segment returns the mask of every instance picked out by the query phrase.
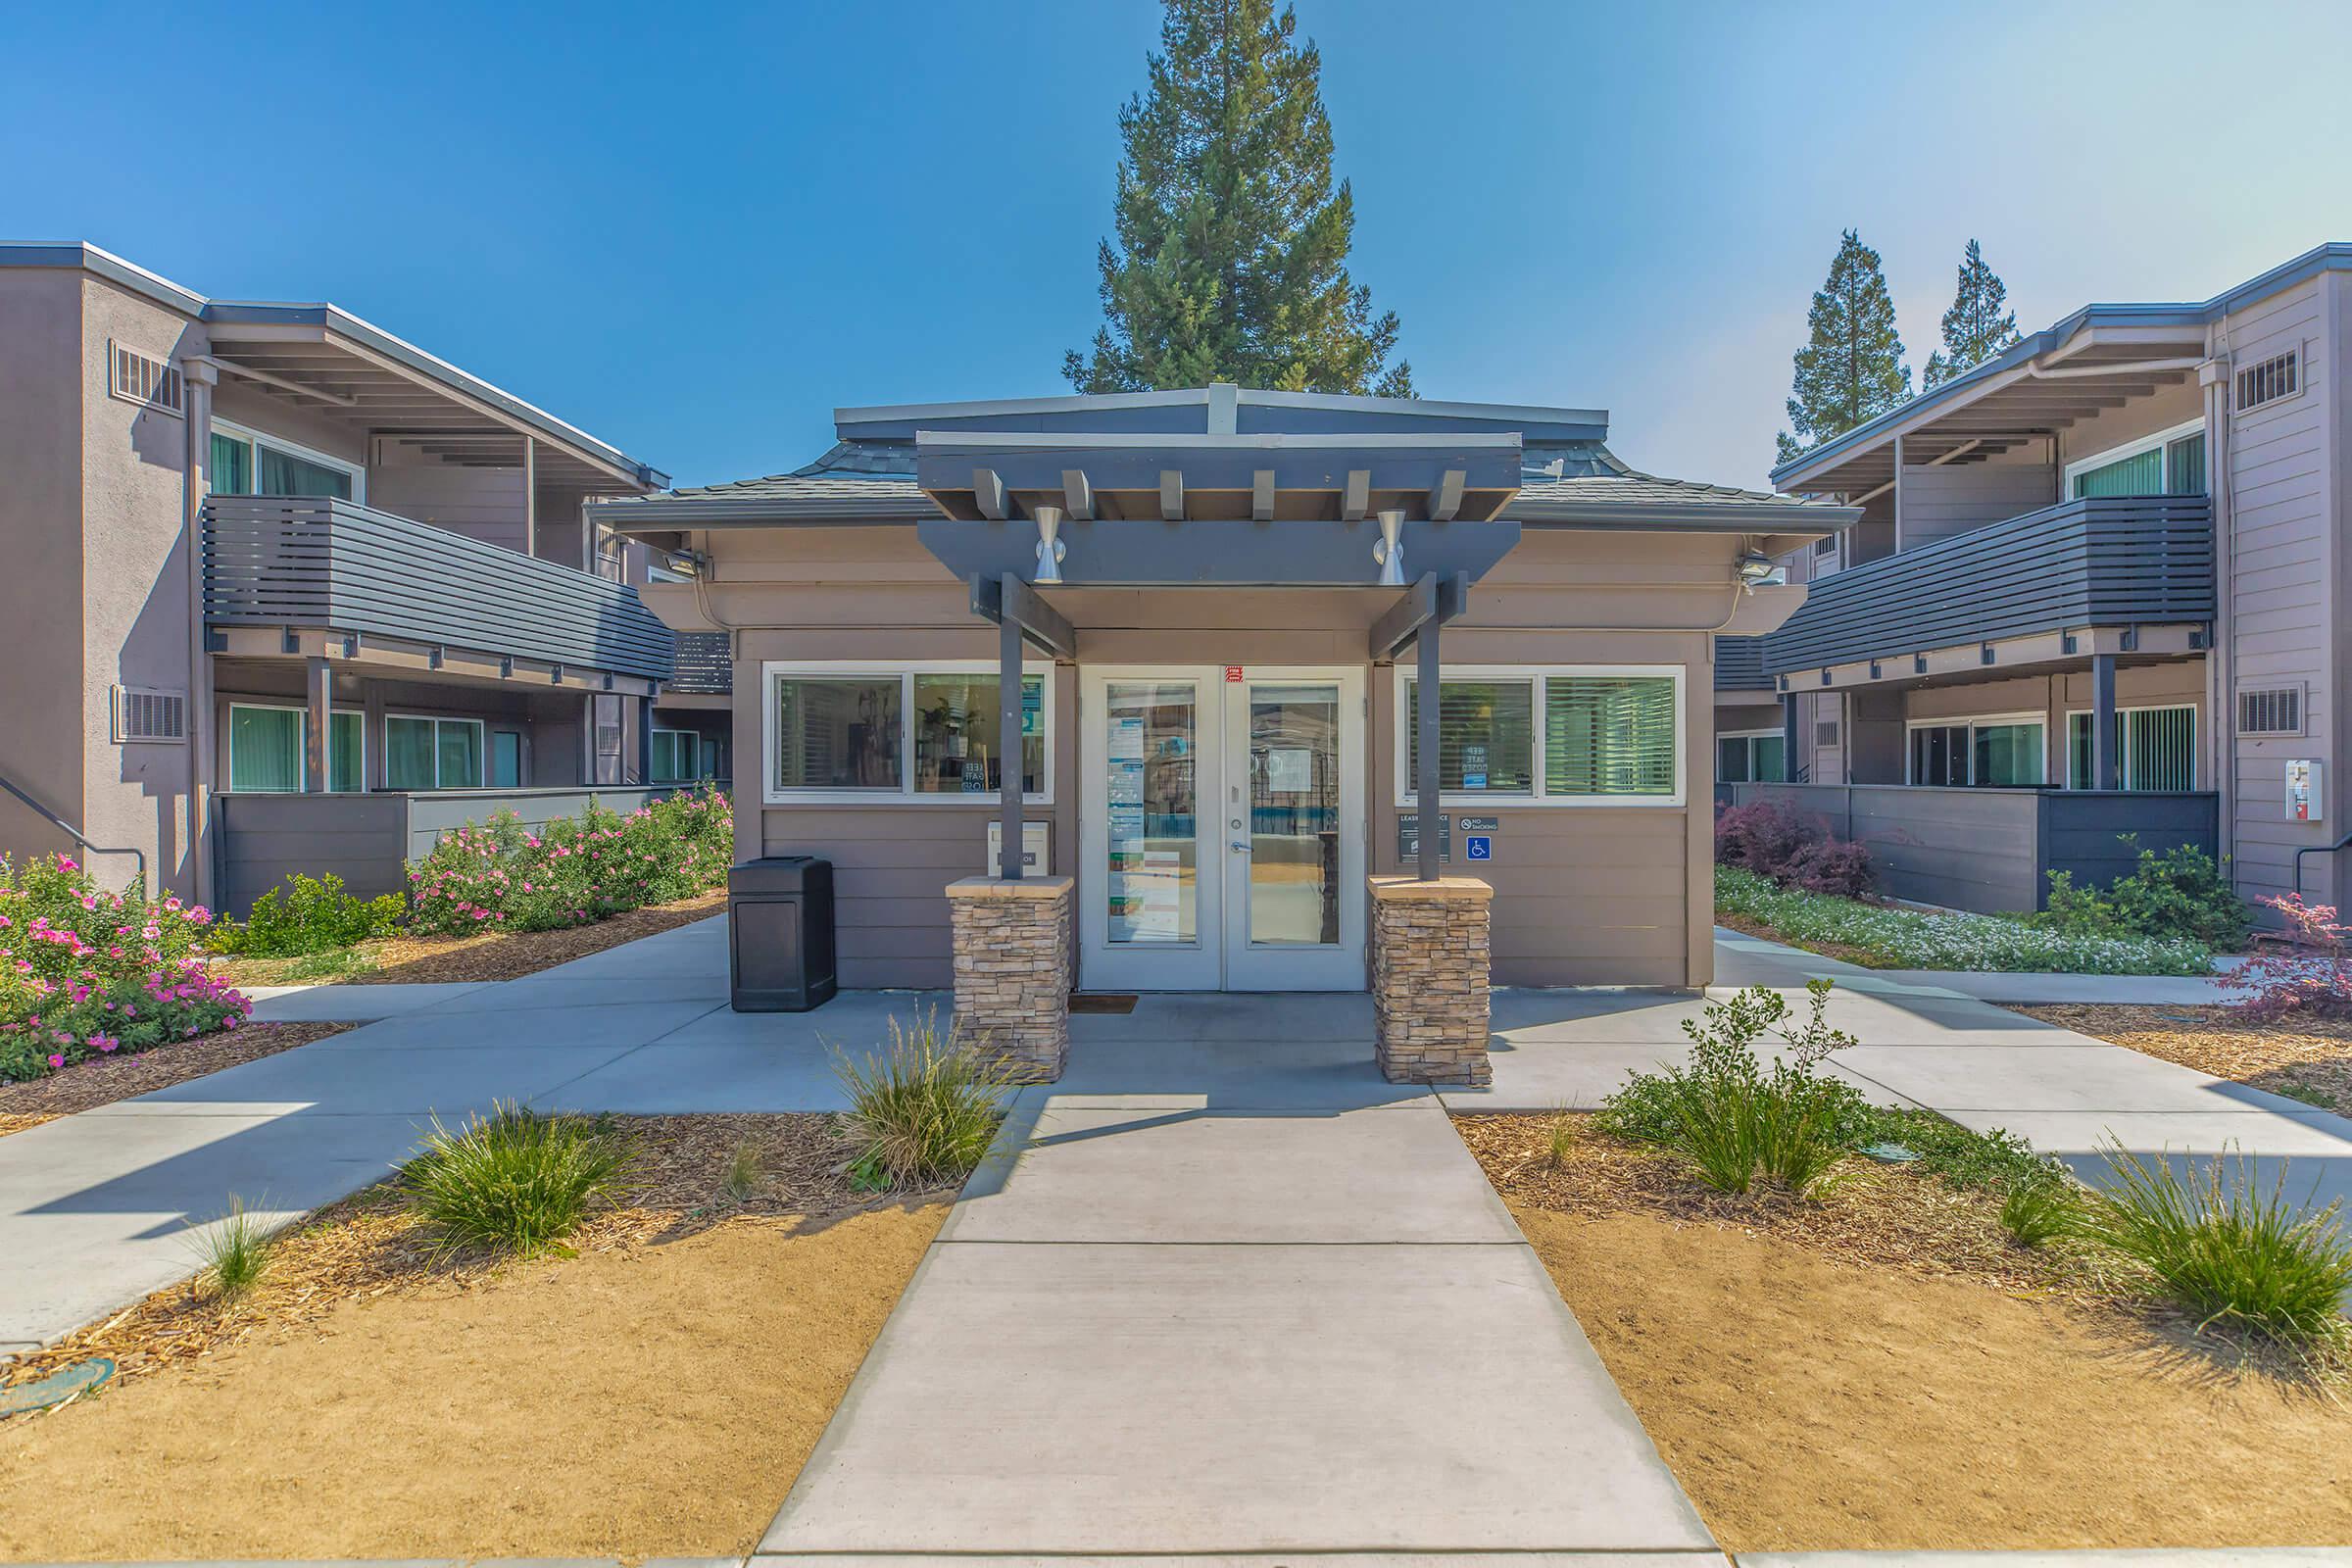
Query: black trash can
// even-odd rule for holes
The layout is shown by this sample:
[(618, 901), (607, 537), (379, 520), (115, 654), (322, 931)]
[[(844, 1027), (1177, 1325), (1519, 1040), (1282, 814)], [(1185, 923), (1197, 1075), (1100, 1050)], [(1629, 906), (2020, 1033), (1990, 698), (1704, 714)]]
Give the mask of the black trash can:
[(833, 868), (829, 860), (811, 857), (770, 857), (735, 865), (729, 873), (729, 923), (731, 1004), (735, 1011), (807, 1011), (836, 995)]

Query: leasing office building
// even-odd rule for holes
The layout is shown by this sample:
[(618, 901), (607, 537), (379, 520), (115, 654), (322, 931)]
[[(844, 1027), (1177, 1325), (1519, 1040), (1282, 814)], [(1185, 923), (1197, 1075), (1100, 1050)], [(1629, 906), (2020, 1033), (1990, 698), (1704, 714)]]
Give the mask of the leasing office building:
[[(2120, 865), (2119, 830), (2140, 830), (2145, 843), (2201, 842), (2228, 856), (2248, 896), (2291, 892), (2298, 851), (2324, 851), (2340, 837), (2345, 725), (2352, 690), (2352, 403), (2342, 357), (2352, 339), (2352, 246), (2326, 245), (2202, 304), (2088, 305), (1999, 357), (1775, 469), (1778, 488), (1860, 509), (1856, 522), (1784, 558), (1806, 604), (1777, 631), (1739, 652), (1735, 688), (1718, 694), (1743, 730), (1784, 734), (1770, 758), (1719, 758), (1720, 775), (1738, 794), (1758, 778), (1796, 783), (1798, 797), (1883, 850), (1895, 891), (1975, 907), (2031, 906), (2046, 871), (2075, 858), (2103, 870)], [(2306, 891), (2330, 904), (2352, 895), (2352, 856), (2304, 855)]]
[[(1833, 507), (1638, 474), (1609, 453), (1601, 412), (1262, 392), (1216, 385), (1176, 392), (838, 410), (835, 447), (788, 475), (595, 503), (592, 518), (694, 565), (695, 580), (644, 589), (648, 605), (679, 633), (726, 636), (732, 656), (739, 857), (814, 853), (834, 860), (841, 984), (944, 986), (952, 969), (948, 883), (984, 871), (1008, 769), (1042, 868), (1076, 877), (1076, 978), (1094, 989), (1363, 989), (1369, 875), (1415, 864), (1427, 815), (1417, 795), (1420, 648), (1442, 646), (1435, 755), (1448, 866), (1493, 883), (1493, 973), (1498, 983), (1705, 982), (1711, 966), (1710, 662), (1719, 634), (1769, 630), (1803, 590), (1749, 584), (1764, 555), (1796, 549), (1854, 514)], [(1020, 713), (1007, 723), (1004, 675), (1017, 666)]]
[(726, 770), (723, 670), (697, 666), (680, 683), (672, 640), (630, 585), (663, 573), (658, 559), (598, 537), (581, 513), (588, 499), (659, 489), (665, 477), (612, 446), (332, 305), (213, 301), (87, 244), (0, 246), (0, 521), (9, 548), (0, 603), (10, 641), (0, 697), (0, 850), (19, 855), (96, 844), (92, 863), (113, 880), (143, 864), (151, 885), (237, 908), (286, 871), (340, 872), (361, 892), (406, 888), (400, 864), (422, 832), (552, 792), (683, 779)]

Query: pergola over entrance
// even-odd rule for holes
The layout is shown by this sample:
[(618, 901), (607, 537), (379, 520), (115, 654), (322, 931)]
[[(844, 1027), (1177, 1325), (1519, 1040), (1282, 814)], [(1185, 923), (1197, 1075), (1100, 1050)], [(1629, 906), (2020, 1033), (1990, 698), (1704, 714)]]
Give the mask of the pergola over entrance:
[[(1521, 486), (1522, 451), (1518, 434), (1126, 434), (916, 431), (917, 483), (946, 515), (917, 524), (922, 545), (970, 586), (973, 612), (999, 625), (1003, 755), (1019, 757), (1024, 639), (1060, 658), (1075, 657), (1075, 629), (1048, 598), (1054, 586), (1150, 588), (1392, 587), (1399, 595), (1372, 628), (1366, 658), (1385, 661), (1414, 642), (1422, 691), (1437, 691), (1440, 625), (1463, 612), (1469, 588), (1519, 542), (1519, 523), (1501, 518)], [(1005, 767), (1003, 781), (1001, 876), (1018, 880), (1023, 808), (1019, 769)], [(1438, 703), (1422, 702), (1419, 712), (1418, 799), (1438, 802)], [(1417, 871), (1422, 881), (1438, 879), (1439, 835), (1420, 833)]]

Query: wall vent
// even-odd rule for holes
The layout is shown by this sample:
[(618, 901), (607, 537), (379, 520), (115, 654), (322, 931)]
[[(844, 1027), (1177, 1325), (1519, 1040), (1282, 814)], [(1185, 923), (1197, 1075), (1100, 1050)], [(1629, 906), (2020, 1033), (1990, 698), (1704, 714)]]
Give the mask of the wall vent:
[(114, 743), (181, 743), (185, 742), (186, 696), (182, 691), (116, 686), (112, 688), (112, 731)]
[(2295, 396), (2300, 391), (2299, 351), (2291, 349), (2238, 370), (2236, 382), (2236, 402), (2238, 411), (2242, 413)]
[(184, 389), (181, 371), (163, 361), (109, 339), (109, 392), (113, 396), (176, 416), (184, 416)]
[(2299, 686), (2243, 690), (2238, 691), (2238, 732), (2242, 735), (2297, 736), (2304, 732), (2303, 709), (2304, 689)]
[(1839, 722), (1836, 719), (1817, 720), (1816, 729), (1816, 745), (1822, 747), (1834, 747), (1838, 744)]

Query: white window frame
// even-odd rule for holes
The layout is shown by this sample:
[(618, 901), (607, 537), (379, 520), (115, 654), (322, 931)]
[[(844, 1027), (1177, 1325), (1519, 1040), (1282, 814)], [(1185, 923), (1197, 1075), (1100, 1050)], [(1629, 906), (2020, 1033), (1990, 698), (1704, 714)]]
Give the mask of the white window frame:
[[(356, 505), (366, 505), (366, 468), (344, 459), (307, 447), (274, 434), (256, 430), (224, 419), (215, 418), (210, 423), (210, 432), (240, 441), (249, 448), (248, 472), (251, 482), (259, 484), (259, 445), (267, 445), (285, 454), (343, 472), (352, 479), (352, 502)], [(209, 447), (205, 461), (210, 464)]]
[[(430, 722), (435, 725), (433, 754), (435, 782), (428, 792), (391, 785), (387, 780), (386, 789), (403, 793), (433, 793), (451, 790), (490, 788), (487, 782), (490, 765), (488, 750), (488, 720), (478, 717), (409, 711), (386, 711), (386, 724), (395, 719)], [(439, 782), (439, 764), (438, 726), (443, 724), (466, 724), (474, 727), (477, 733), (476, 757), (480, 763), (480, 779), (471, 784), (444, 785)]]
[[(1441, 791), (1440, 809), (1485, 806), (1512, 808), (1684, 808), (1688, 803), (1689, 757), (1685, 666), (1652, 664), (1441, 664), (1440, 682), (1490, 680), (1529, 681), (1532, 689), (1531, 763), (1530, 788), (1525, 792), (1486, 791)], [(1546, 682), (1552, 678), (1622, 677), (1666, 678), (1673, 683), (1675, 757), (1673, 793), (1669, 796), (1630, 795), (1545, 795)], [(1416, 668), (1400, 662), (1393, 668), (1393, 757), (1396, 806), (1418, 808), (1411, 776), (1407, 688), (1417, 676)]]
[[(1761, 781), (1753, 777), (1755, 753), (1753, 742), (1762, 739), (1775, 739), (1786, 740), (1786, 732), (1782, 727), (1776, 726), (1771, 728), (1716, 732), (1715, 740), (1719, 743), (1726, 740), (1740, 740), (1747, 743), (1750, 778), (1734, 782), (1783, 782), (1787, 781)], [(1784, 745), (1784, 773), (1788, 772), (1788, 760)], [(1720, 756), (1713, 760), (1718, 772), (1720, 768)]]
[[(847, 805), (972, 809), (986, 807), (1002, 798), (994, 791), (982, 795), (915, 791), (913, 770), (914, 723), (913, 682), (916, 676), (1000, 675), (1000, 664), (990, 660), (847, 660), (761, 662), (761, 801), (768, 806)], [(779, 788), (777, 784), (777, 683), (789, 679), (827, 679), (897, 676), (901, 683), (900, 741), (900, 777), (897, 789)], [(1055, 710), (1057, 665), (1046, 661), (1032, 665), (1024, 659), (1022, 677), (1042, 676), (1041, 716), (1044, 789), (1022, 794), (1025, 805), (1054, 806), (1057, 740)]]
[(2081, 473), (2155, 450), (2162, 453), (2162, 482), (2169, 494), (2173, 478), (2171, 444), (2187, 435), (2205, 433), (2206, 421), (2200, 417), (2150, 435), (2138, 438), (2067, 464), (2062, 470), (2062, 495), (2067, 502), (2075, 501), (2074, 489), (2076, 477)]
[[(2173, 701), (2117, 706), (2115, 711), (2119, 716), (2126, 713), (2187, 710), (2191, 714), (2192, 731), (2189, 758), (2191, 782), (2187, 789), (2194, 791), (2201, 788), (2202, 767), (2198, 754), (2202, 749), (2202, 722), (2198, 716), (2198, 705), (2192, 702)], [(2074, 789), (2072, 769), (2072, 721), (2078, 716), (2089, 716), (2096, 710), (2088, 708), (2070, 708), (2066, 710), (2067, 731), (2065, 752), (2066, 760), (2064, 788)], [(2120, 781), (2128, 764), (2128, 759), (2119, 743), (2118, 754), (2118, 775)]]
[[(1904, 745), (1905, 782), (1907, 786), (1919, 783), (1914, 776), (1914, 750), (1911, 744), (1911, 733), (1917, 729), (1963, 727), (1970, 731), (1968, 753), (1970, 779), (1965, 786), (1925, 786), (1921, 787), (2049, 788), (2051, 738), (2047, 712), (2038, 710), (1905, 719)], [(1978, 786), (1974, 779), (1974, 732), (1978, 727), (2029, 724), (2039, 724), (2043, 734), (2039, 770), (2043, 778), (2038, 784), (2023, 786)]]
[[(233, 713), (238, 709), (295, 712), (303, 717), (302, 742), (299, 748), (300, 787), (293, 791), (252, 793), (310, 793), (308, 770), (309, 751), (307, 732), (308, 710), (305, 705), (249, 700), (230, 696), (225, 701), (228, 719), (225, 744), (227, 792), (233, 794), (235, 732)], [(360, 729), (361, 743), (360, 775), (362, 782), (359, 791), (335, 791), (329, 793), (350, 794), (368, 794), (367, 727), (364, 709), (337, 705), (329, 710), (331, 714), (359, 714), (362, 718)], [(331, 721), (327, 738), (329, 774), (331, 779), (334, 757), (333, 727)]]

